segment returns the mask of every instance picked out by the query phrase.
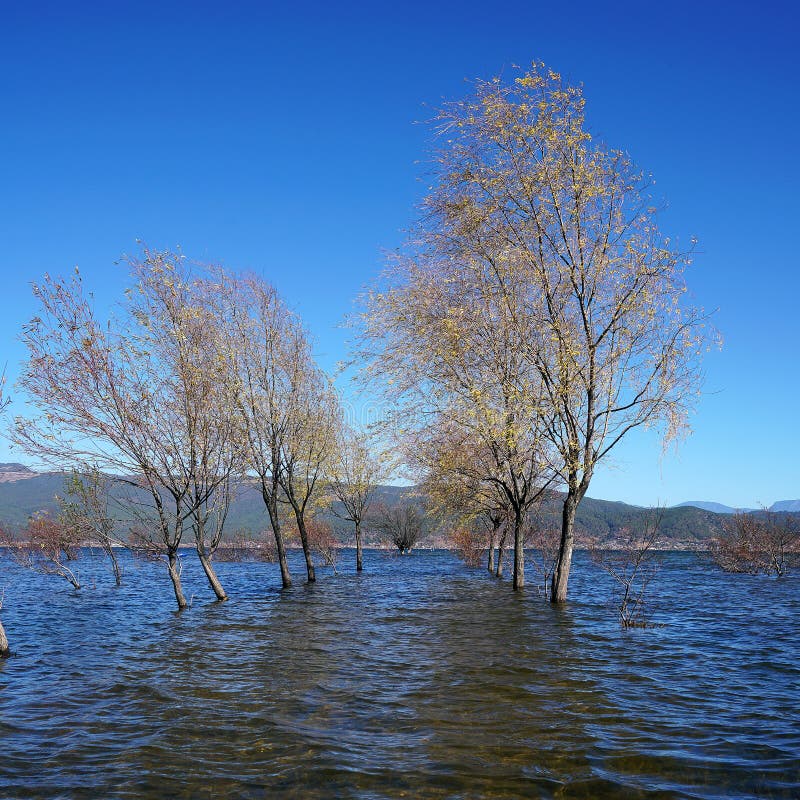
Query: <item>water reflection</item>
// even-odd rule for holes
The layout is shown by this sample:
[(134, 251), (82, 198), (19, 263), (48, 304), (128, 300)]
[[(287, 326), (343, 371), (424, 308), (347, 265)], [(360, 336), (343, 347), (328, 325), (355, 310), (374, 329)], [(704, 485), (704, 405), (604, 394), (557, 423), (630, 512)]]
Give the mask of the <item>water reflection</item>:
[(183, 614), (174, 614), (160, 568), (129, 564), (124, 587), (113, 589), (97, 564), (96, 589), (76, 594), (42, 577), (23, 574), (4, 563), (7, 605), (2, 614), (17, 656), (0, 667), (0, 795), (25, 798), (86, 797), (516, 798), (521, 797), (796, 797), (800, 792), (800, 702), (797, 577), (778, 583), (708, 572), (692, 554), (670, 555), (659, 579), (658, 629), (623, 632), (605, 605), (607, 583), (579, 553), (572, 581), (573, 600), (565, 610), (554, 609), (531, 594), (520, 597), (482, 571), (469, 571), (448, 554), (419, 552), (410, 558), (370, 552), (365, 574), (351, 573), (350, 553), (339, 577), (323, 572), (319, 584), (279, 592), (277, 567), (263, 564), (220, 564), (219, 574), (232, 598), (227, 604), (209, 604), (200, 572), (187, 557), (184, 578), (195, 605)]

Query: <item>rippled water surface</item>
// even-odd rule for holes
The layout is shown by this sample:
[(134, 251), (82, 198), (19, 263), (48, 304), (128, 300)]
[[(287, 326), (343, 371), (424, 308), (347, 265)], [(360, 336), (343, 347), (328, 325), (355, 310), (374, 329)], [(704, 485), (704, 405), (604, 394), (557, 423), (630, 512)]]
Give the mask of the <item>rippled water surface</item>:
[(301, 560), (292, 554), (296, 588), (281, 593), (277, 567), (269, 564), (222, 564), (217, 567), (232, 600), (214, 605), (190, 552), (185, 554), (184, 580), (194, 605), (182, 614), (175, 613), (164, 567), (126, 561), (125, 586), (116, 590), (100, 562), (82, 562), (86, 588), (77, 594), (54, 578), (23, 573), (7, 563), (0, 564), (0, 587), (6, 587), (2, 616), (15, 656), (0, 665), (0, 798), (536, 798), (800, 797), (800, 580), (723, 575), (692, 554), (668, 554), (652, 590), (657, 628), (624, 632), (607, 606), (608, 580), (578, 552), (570, 587), (573, 599), (565, 609), (553, 609), (530, 589), (520, 597), (482, 570), (468, 570), (449, 553), (419, 551), (408, 557), (368, 551), (364, 575), (353, 573), (351, 552), (342, 553), (338, 576), (323, 568), (316, 586), (301, 585)]

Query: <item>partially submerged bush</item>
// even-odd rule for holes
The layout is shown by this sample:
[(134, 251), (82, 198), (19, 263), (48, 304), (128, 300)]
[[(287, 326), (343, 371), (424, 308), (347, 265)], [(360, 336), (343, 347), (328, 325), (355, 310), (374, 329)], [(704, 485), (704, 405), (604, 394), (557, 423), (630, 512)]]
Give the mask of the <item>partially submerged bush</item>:
[(800, 527), (796, 521), (787, 516), (781, 516), (773, 512), (753, 513), (736, 513), (726, 525), (724, 533), (711, 542), (710, 553), (713, 560), (723, 570), (734, 573), (761, 574), (770, 574), (780, 577), (786, 574), (800, 559)]

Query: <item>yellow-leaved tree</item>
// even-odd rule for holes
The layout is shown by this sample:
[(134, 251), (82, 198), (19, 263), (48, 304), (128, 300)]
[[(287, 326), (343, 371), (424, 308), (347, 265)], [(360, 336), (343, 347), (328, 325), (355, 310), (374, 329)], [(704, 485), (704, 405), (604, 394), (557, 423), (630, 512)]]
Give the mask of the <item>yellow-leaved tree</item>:
[[(539, 62), (510, 83), (497, 79), (476, 82), (471, 96), (445, 105), (436, 117), (441, 144), (435, 155), (431, 187), (418, 228), (388, 282), (368, 295), (363, 351), (369, 377), (383, 380), (396, 401), (429, 390), (439, 404), (455, 402), (480, 415), (487, 405), (505, 412), (512, 423), (504, 440), (513, 445), (525, 429), (564, 490), (560, 549), (552, 581), (551, 600), (565, 601), (574, 544), (574, 519), (597, 466), (627, 433), (642, 426), (658, 427), (666, 443), (684, 432), (701, 384), (700, 357), (709, 342), (705, 314), (685, 301), (684, 269), (690, 261), (660, 232), (657, 207), (650, 194), (652, 181), (637, 169), (627, 154), (595, 142), (585, 127), (583, 93)], [(497, 370), (505, 350), (514, 369)], [(428, 410), (421, 402), (409, 410), (424, 419)], [(414, 302), (423, 293), (429, 302)]]

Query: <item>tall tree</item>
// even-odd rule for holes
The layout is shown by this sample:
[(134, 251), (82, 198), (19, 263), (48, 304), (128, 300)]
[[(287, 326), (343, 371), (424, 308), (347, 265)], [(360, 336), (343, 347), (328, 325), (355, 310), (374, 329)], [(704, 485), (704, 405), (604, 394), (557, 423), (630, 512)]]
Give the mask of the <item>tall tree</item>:
[(292, 584), (287, 558), (280, 511), (288, 438), (293, 431), (298, 392), (308, 359), (308, 337), (299, 318), (288, 309), (274, 288), (257, 276), (235, 277), (220, 274), (218, 306), (219, 322), (223, 323), (227, 342), (226, 382), (235, 389), (235, 405), (245, 440), (247, 470), (254, 473), (270, 520), (284, 589)]
[[(477, 82), (472, 96), (444, 106), (437, 117), (444, 141), (435, 158), (433, 181), (413, 260), (442, 266), (431, 277), (447, 287), (458, 270), (481, 276), (495, 305), (481, 315), (482, 325), (505, 328), (530, 386), (535, 385), (540, 409), (538, 432), (552, 450), (551, 464), (565, 490), (559, 555), (552, 581), (551, 600), (565, 601), (573, 551), (575, 514), (597, 466), (627, 433), (642, 426), (659, 427), (666, 442), (684, 431), (700, 385), (699, 358), (707, 339), (703, 313), (684, 303), (684, 268), (689, 262), (658, 229), (658, 210), (650, 195), (651, 180), (643, 176), (625, 153), (595, 142), (585, 128), (582, 89), (566, 84), (558, 74), (537, 63), (509, 85), (498, 79)], [(461, 301), (466, 314), (472, 298)]]
[(316, 578), (311, 545), (306, 524), (317, 508), (327, 500), (327, 494), (324, 490), (324, 479), (334, 456), (340, 415), (337, 397), (328, 379), (314, 362), (309, 347), (298, 355), (298, 361), (293, 372), (292, 393), (289, 399), (289, 415), (287, 433), (283, 440), (283, 460), (279, 480), (286, 501), (292, 509), (300, 536), (306, 563), (308, 582), (314, 582)]
[(386, 477), (384, 460), (375, 454), (370, 446), (369, 437), (342, 423), (336, 446), (336, 452), (332, 461), (329, 479), (330, 489), (334, 496), (341, 504), (341, 511), (334, 506), (334, 514), (354, 524), (356, 552), (356, 570), (360, 573), (363, 569), (363, 547), (362, 524), (373, 497), (374, 492), (381, 480)]
[(369, 294), (362, 320), (361, 357), (366, 361), (364, 379), (380, 388), (385, 398), (400, 409), (401, 424), (391, 426), (407, 461), (421, 478), (430, 473), (457, 486), (483, 486), (490, 495), (498, 495), (508, 514), (515, 538), (514, 590), (524, 587), (524, 522), (527, 511), (552, 481), (545, 435), (548, 409), (546, 390), (537, 369), (525, 359), (514, 317), (521, 314), (526, 298), (520, 286), (509, 280), (499, 292), (492, 269), (468, 253), (440, 253), (436, 236), (429, 243), (423, 236), (414, 253), (391, 264), (384, 277), (385, 285)]
[[(196, 280), (182, 255), (145, 250), (142, 259), (128, 259), (133, 280), (120, 316), (101, 325), (77, 271), (70, 281), (48, 277), (33, 289), (42, 310), (22, 331), (30, 355), (19, 383), (39, 415), (15, 420), (14, 439), (28, 452), (57, 465), (84, 469), (88, 463), (126, 478), (142, 490), (136, 499), (148, 498), (142, 531), (147, 549), (165, 558), (179, 609), (188, 605), (181, 583), (178, 551), (186, 525), (226, 479), (220, 464), (226, 459), (232, 428), (219, 352), (207, 337), (213, 328)], [(213, 571), (205, 570), (215, 591)]]

